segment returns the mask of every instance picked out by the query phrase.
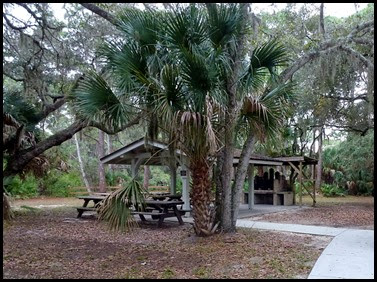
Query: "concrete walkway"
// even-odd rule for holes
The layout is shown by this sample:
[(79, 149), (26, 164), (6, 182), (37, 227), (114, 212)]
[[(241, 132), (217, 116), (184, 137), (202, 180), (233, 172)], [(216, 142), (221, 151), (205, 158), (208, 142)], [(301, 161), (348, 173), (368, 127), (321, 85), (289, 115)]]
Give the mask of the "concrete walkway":
[(239, 219), (236, 226), (241, 227), (262, 229), (293, 232), (317, 235), (335, 236), (334, 238), (321, 254), (308, 277), (308, 279), (374, 279), (374, 230), (365, 230), (338, 228), (319, 226), (292, 224), (284, 224), (267, 222), (253, 221)]
[[(294, 224), (289, 224), (255, 221), (243, 219), (238, 219), (236, 226), (239, 227), (260, 229), (290, 232), (317, 235), (330, 236), (334, 237), (328, 246), (324, 250), (316, 262), (307, 279), (374, 279), (374, 230), (367, 230), (340, 228), (321, 226)], [(192, 223), (194, 218), (188, 217), (183, 217), (184, 222)], [(170, 218), (165, 221), (178, 221), (174, 218)]]

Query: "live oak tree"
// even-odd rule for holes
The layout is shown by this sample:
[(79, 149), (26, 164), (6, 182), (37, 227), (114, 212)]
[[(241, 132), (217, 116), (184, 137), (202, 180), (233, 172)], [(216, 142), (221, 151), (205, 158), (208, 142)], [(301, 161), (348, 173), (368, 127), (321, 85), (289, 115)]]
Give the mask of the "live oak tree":
[[(291, 141), (279, 153), (298, 154), (308, 153), (321, 160), (323, 155), (318, 152), (314, 155), (315, 142), (319, 143), (319, 151), (325, 137), (325, 128), (331, 129), (334, 134), (340, 131), (344, 134), (352, 132), (364, 135), (370, 130), (374, 128), (374, 114), (373, 110), (374, 100), (374, 77), (371, 72), (374, 68), (373, 33), (374, 19), (373, 4), (355, 14), (345, 18), (337, 18), (324, 14), (326, 3), (321, 5), (305, 4), (298, 10), (293, 2), (286, 8), (272, 15), (266, 12), (261, 15), (260, 27), (259, 32), (261, 37), (279, 36), (280, 40), (291, 50), (291, 56), (296, 59), (283, 74), (283, 79), (289, 79), (293, 75), (298, 84), (298, 100), (296, 106), (296, 114), (288, 123)], [(319, 180), (321, 176), (321, 166), (317, 165)], [(274, 153), (278, 154), (274, 143), (270, 148), (275, 147)]]
[[(24, 3), (11, 4), (7, 2), (4, 6), (3, 21), (3, 52), (4, 56), (3, 65), (3, 91), (4, 95), (3, 106), (3, 151), (6, 164), (3, 173), (4, 177), (14, 176), (25, 171), (27, 166), (34, 161), (36, 166), (42, 167), (40, 162), (44, 160), (41, 156), (45, 151), (68, 140), (77, 132), (88, 126), (95, 126), (112, 133), (138, 123), (138, 116), (121, 128), (104, 128), (102, 124), (89, 123), (81, 119), (68, 114), (69, 108), (67, 103), (69, 94), (84, 70), (90, 65), (96, 64), (95, 49), (99, 39), (114, 30), (113, 26), (104, 21), (98, 29), (98, 19), (84, 14), (80, 20), (76, 15), (82, 13), (83, 7), (77, 5), (70, 11), (74, 16), (67, 18), (68, 24), (57, 21), (54, 17), (51, 9), (47, 3), (34, 4)], [(69, 123), (66, 127), (62, 127), (58, 124), (54, 124), (54, 119), (57, 117), (66, 118)], [(30, 18), (22, 18), (15, 12), (14, 7), (24, 10)], [(85, 30), (80, 29), (86, 24)], [(53, 133), (48, 133), (47, 128)]]

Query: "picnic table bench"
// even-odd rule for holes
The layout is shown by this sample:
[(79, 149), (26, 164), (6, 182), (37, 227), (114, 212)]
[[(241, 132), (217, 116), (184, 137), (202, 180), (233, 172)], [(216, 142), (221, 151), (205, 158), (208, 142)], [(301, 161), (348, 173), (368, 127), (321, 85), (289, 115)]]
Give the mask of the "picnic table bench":
[[(77, 218), (80, 218), (85, 211), (96, 211), (96, 207), (95, 206), (100, 202), (106, 198), (106, 195), (91, 195), (87, 196), (80, 196), (76, 198), (83, 199), (84, 201), (84, 203), (82, 207), (77, 207), (78, 214)], [(88, 203), (91, 201), (95, 202), (93, 207), (88, 207)]]
[(165, 218), (172, 217), (177, 217), (179, 224), (182, 225), (184, 224), (181, 216), (182, 212), (177, 209), (177, 205), (181, 205), (185, 202), (176, 200), (172, 201), (162, 200), (146, 200), (145, 203), (146, 207), (145, 211), (137, 211), (137, 210), (130, 212), (133, 214), (138, 214), (142, 221), (146, 221), (145, 215), (150, 215), (152, 219), (158, 219), (158, 227), (161, 227), (163, 222)]

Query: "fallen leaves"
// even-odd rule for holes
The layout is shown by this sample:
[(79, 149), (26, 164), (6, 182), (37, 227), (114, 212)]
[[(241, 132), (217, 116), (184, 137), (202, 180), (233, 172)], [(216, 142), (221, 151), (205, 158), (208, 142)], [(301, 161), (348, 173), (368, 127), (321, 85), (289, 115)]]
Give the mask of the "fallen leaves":
[(257, 217), (252, 217), (249, 219), (256, 221), (265, 221), (283, 223), (288, 223), (314, 225), (338, 227), (346, 227), (368, 229), (374, 229), (374, 201), (371, 201), (370, 197), (359, 197), (359, 202), (355, 201), (355, 197), (345, 197), (341, 199), (335, 198), (334, 199), (333, 205), (329, 199), (326, 199), (326, 202), (321, 203), (321, 199), (318, 200), (317, 207), (306, 207), (302, 210), (298, 209), (259, 216)]
[(81, 219), (86, 223), (68, 219), (76, 217), (76, 211), (72, 208), (47, 209), (37, 214), (22, 214), (5, 230), (3, 236), (4, 278), (89, 278), (234, 278), (288, 278), (298, 276), (307, 277), (311, 268), (304, 263), (315, 262), (321, 252), (318, 248), (326, 246), (331, 239), (314, 244), (319, 236), (301, 235), (280, 232), (240, 229), (234, 234), (217, 234), (208, 238), (196, 237), (190, 225), (181, 226), (173, 222), (165, 222), (162, 228), (158, 228), (155, 222), (142, 224), (140, 228), (130, 233), (120, 233), (110, 232), (105, 224), (89, 217)]

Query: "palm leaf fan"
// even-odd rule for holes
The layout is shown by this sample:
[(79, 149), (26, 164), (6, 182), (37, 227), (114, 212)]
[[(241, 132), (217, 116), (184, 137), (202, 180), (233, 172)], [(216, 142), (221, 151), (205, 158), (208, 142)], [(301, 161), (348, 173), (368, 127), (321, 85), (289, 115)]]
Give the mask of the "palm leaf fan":
[(140, 210), (144, 210), (145, 204), (144, 193), (146, 193), (142, 185), (138, 180), (132, 179), (131, 181), (105, 198), (101, 205), (97, 209), (99, 215), (98, 219), (106, 222), (111, 230), (119, 231), (123, 232), (134, 228), (138, 226), (138, 225), (131, 213), (133, 206)]

